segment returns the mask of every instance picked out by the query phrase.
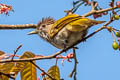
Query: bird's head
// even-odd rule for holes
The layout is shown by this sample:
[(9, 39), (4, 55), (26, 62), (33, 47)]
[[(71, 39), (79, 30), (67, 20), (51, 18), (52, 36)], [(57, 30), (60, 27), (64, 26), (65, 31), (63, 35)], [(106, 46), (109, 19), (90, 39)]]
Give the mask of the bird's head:
[(37, 24), (37, 26), (36, 30), (33, 31), (28, 33), (28, 35), (37, 34), (41, 35), (46, 34), (48, 34), (48, 32), (54, 23), (55, 21), (53, 18), (49, 17), (45, 18), (41, 18), (43, 19)]

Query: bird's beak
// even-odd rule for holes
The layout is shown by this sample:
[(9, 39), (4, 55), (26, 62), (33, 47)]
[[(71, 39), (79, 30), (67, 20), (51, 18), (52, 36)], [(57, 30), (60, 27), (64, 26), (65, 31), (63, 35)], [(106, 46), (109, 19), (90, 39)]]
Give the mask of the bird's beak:
[(36, 30), (29, 32), (28, 35), (37, 34), (39, 32)]

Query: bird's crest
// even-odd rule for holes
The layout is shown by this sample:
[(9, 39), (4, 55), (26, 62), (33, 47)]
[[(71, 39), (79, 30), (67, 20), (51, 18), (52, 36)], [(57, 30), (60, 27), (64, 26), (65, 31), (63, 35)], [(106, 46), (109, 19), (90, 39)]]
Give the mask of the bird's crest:
[(51, 17), (45, 17), (47, 18), (42, 18), (42, 19), (38, 24), (39, 27), (41, 24), (48, 24), (46, 25), (54, 24), (55, 20)]

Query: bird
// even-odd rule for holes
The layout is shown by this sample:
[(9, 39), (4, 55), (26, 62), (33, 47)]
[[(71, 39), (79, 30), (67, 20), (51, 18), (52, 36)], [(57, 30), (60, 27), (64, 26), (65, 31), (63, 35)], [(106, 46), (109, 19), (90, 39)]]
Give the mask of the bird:
[(94, 20), (81, 16), (77, 14), (69, 14), (65, 16), (64, 17), (57, 20), (53, 19), (55, 18), (50, 17), (42, 18), (42, 19), (37, 25), (36, 29), (34, 31), (27, 33), (30, 35), (34, 34), (38, 34), (41, 38), (48, 42), (57, 48), (62, 49), (68, 48), (69, 47), (75, 43), (79, 40), (83, 39), (87, 34), (89, 29), (90, 28), (95, 25), (100, 24), (106, 22), (104, 21), (100, 21)]

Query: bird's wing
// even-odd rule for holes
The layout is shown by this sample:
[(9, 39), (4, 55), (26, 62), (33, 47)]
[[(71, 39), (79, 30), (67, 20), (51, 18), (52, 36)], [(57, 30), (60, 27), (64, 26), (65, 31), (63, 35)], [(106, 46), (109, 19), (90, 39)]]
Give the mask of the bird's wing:
[(100, 24), (106, 21), (98, 21), (94, 20), (84, 17), (81, 16), (76, 14), (72, 14), (68, 15), (56, 21), (50, 29), (48, 33), (52, 39), (62, 28), (66, 27), (68, 30), (73, 31), (81, 31), (87, 29), (92, 26), (98, 24)]
[(86, 29), (88, 29), (88, 27), (94, 25), (94, 23), (92, 23), (92, 20), (87, 18), (82, 17), (81, 19), (77, 20), (72, 22), (67, 25), (66, 26), (67, 29), (71, 31), (82, 31)]
[(90, 19), (85, 17), (81, 17), (81, 18), (75, 21), (73, 21), (67, 25), (66, 26), (67, 29), (71, 31), (79, 31), (79, 32), (87, 29), (94, 25), (100, 24), (106, 22), (104, 21), (99, 21)]
[(56, 21), (51, 28), (48, 33), (49, 34), (51, 38), (55, 36), (58, 32), (68, 24), (72, 22), (80, 19), (82, 17), (76, 14), (71, 14), (69, 15), (68, 15)]

